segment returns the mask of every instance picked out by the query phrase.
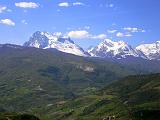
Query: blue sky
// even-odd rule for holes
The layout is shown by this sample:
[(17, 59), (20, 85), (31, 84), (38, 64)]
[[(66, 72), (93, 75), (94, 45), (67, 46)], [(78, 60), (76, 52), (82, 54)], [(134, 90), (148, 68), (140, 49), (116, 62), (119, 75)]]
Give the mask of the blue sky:
[(109, 38), (115, 41), (121, 40), (125, 41), (134, 46), (136, 46), (142, 43), (151, 43), (160, 40), (160, 21), (159, 23), (160, 15), (160, 0), (0, 0), (0, 44), (7, 43), (22, 44), (29, 39), (32, 33), (38, 30), (41, 31), (46, 31), (54, 33), (56, 32), (60, 32), (65, 35), (69, 35), (76, 43), (85, 48), (90, 46), (94, 46), (104, 39)]

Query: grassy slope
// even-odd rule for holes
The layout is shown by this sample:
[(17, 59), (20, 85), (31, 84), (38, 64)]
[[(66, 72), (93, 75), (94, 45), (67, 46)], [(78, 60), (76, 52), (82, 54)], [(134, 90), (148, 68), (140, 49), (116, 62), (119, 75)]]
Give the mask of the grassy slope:
[(52, 106), (49, 107), (45, 110), (49, 120), (50, 116), (52, 119), (59, 120), (61, 119), (66, 120), (101, 120), (106, 117), (109, 116), (115, 116), (117, 120), (130, 120), (128, 119), (137, 120), (158, 120), (160, 117), (159, 118), (160, 108), (160, 74), (153, 74), (155, 75), (137, 76), (133, 76), (127, 77), (120, 81), (118, 81), (108, 86), (102, 90), (92, 95), (81, 97), (76, 99), (69, 102), (64, 103), (60, 105), (56, 105)]
[(0, 113), (0, 120), (38, 120), (40, 119), (32, 115), (26, 114), (21, 114), (13, 113), (4, 112)]
[[(115, 80), (130, 74), (134, 74), (134, 72), (130, 71), (124, 67), (120, 65), (107, 61), (81, 57), (76, 56), (62, 53), (57, 51), (51, 52), (44, 50), (32, 48), (24, 48), (20, 47), (15, 49), (15, 48), (8, 47), (4, 46), (5, 47), (0, 48), (0, 97), (1, 95), (0, 102), (0, 106), (9, 110), (18, 111), (30, 109), (36, 107), (40, 107), (49, 105), (53, 104), (57, 101), (62, 101), (68, 98), (71, 99), (78, 95), (87, 94), (91, 91), (94, 91), (100, 88), (114, 80)], [(94, 71), (85, 71), (86, 67), (90, 67), (94, 69)]]
[[(73, 119), (82, 120), (98, 120), (110, 115), (115, 115), (119, 119), (124, 120), (130, 117), (135, 116), (139, 116), (140, 110), (148, 114), (148, 110), (144, 111), (149, 108), (152, 112), (157, 113), (157, 109), (159, 110), (159, 89), (159, 75), (143, 76), (138, 76), (128, 77), (121, 81), (113, 83), (97, 93), (93, 94), (96, 90), (101, 88), (115, 80), (133, 74), (137, 74), (136, 70), (131, 68), (127, 68), (119, 64), (114, 63), (106, 60), (95, 59), (89, 58), (79, 57), (72, 55), (62, 53), (57, 51), (51, 52), (44, 50), (32, 48), (18, 48), (16, 49), (12, 48), (4, 47), (0, 49), (0, 107), (4, 108), (10, 111), (25, 111), (36, 114), (43, 119), (53, 119), (58, 120), (64, 119), (69, 120)], [(94, 68), (94, 71), (90, 72), (84, 70), (86, 66), (89, 67)]]

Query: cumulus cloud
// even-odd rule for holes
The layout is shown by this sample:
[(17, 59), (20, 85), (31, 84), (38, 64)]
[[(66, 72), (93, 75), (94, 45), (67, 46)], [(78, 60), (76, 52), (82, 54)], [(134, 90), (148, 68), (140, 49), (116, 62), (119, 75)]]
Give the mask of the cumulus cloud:
[(0, 6), (0, 13), (2, 13), (7, 10), (7, 7), (5, 6)]
[(116, 35), (118, 37), (131, 37), (132, 35), (133, 34), (127, 33), (118, 32)]
[(73, 6), (84, 6), (85, 4), (81, 2), (77, 2), (73, 3)]
[(145, 30), (141, 30), (142, 33), (143, 31), (143, 33), (147, 31)]
[(23, 8), (38, 8), (39, 6), (39, 4), (32, 2), (18, 2), (20, 3), (15, 3), (15, 6)]
[(105, 34), (98, 34), (100, 35), (91, 36), (92, 39), (103, 39), (107, 38), (107, 35)]
[(6, 6), (1, 6), (0, 4), (0, 13), (9, 12), (13, 11), (12, 10), (7, 8)]
[(0, 23), (3, 24), (11, 26), (15, 26), (15, 23), (10, 19), (2, 19), (1, 21), (0, 19)]
[(105, 39), (107, 36), (105, 34), (93, 35), (88, 32), (89, 31), (83, 30), (80, 30), (76, 31), (70, 31), (68, 34), (69, 37), (77, 39)]
[(70, 31), (68, 34), (69, 37), (78, 39), (89, 38), (90, 35), (88, 34), (90, 33), (84, 30), (80, 30), (78, 31)]
[(125, 30), (133, 33), (138, 32), (145, 32), (145, 30), (139, 28), (133, 27), (124, 27), (126, 28), (122, 28)]
[(59, 3), (58, 6), (63, 7), (69, 7), (70, 6), (68, 2), (61, 2), (63, 3)]
[(125, 27), (121, 29), (124, 31), (117, 32), (116, 35), (118, 37), (129, 37), (133, 36), (134, 33), (138, 33), (147, 32), (143, 29), (142, 29), (135, 27)]
[(77, 6), (85, 6), (85, 4), (81, 2), (67, 3), (69, 2), (62, 2), (57, 5), (60, 7), (64, 7)]
[(107, 30), (107, 33), (112, 34), (117, 32), (117, 30)]
[(25, 21), (27, 20), (23, 20), (20, 22), (26, 25), (29, 24)]
[(124, 34), (121, 32), (119, 32), (115, 35), (118, 37), (124, 37)]

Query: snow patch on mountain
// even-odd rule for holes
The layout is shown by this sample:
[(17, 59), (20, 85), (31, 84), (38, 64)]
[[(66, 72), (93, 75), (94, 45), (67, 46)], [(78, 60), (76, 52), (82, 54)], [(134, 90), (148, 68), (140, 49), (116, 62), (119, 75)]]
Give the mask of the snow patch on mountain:
[(122, 41), (115, 42), (109, 39), (105, 39), (104, 41), (99, 44), (99, 45), (94, 48), (93, 48), (90, 50), (89, 51), (90, 54), (95, 57), (103, 57), (116, 58), (120, 59), (121, 58), (126, 58), (128, 56), (140, 57), (141, 55), (129, 45), (126, 43)]
[(49, 49), (54, 48), (58, 50), (63, 52), (72, 54), (80, 56), (89, 56), (89, 54), (83, 50), (80, 46), (76, 45), (69, 37), (63, 36), (60, 34), (54, 34), (47, 32), (42, 32), (38, 31), (36, 32), (30, 37), (29, 41), (24, 43), (24, 46), (30, 47), (34, 47), (44, 49)]
[(30, 37), (29, 41), (24, 43), (24, 46), (29, 47), (34, 47), (44, 49), (51, 49), (53, 48), (62, 52), (68, 53), (80, 56), (103, 57), (101, 58), (111, 58), (120, 59), (130, 57), (139, 57), (144, 59), (153, 60), (160, 60), (160, 41), (150, 44), (144, 44), (137, 46), (139, 47), (134, 48), (130, 45), (123, 41), (118, 41), (116, 42), (109, 39), (106, 39), (100, 43), (95, 47), (91, 47), (86, 52), (79, 46), (72, 41), (69, 36), (64, 36), (60, 33), (55, 33), (43, 32), (37, 31)]
[(149, 44), (143, 44), (136, 47), (136, 50), (140, 51), (144, 54), (145, 54), (146, 57), (151, 60), (155, 59), (160, 60), (160, 41), (156, 41), (155, 43)]

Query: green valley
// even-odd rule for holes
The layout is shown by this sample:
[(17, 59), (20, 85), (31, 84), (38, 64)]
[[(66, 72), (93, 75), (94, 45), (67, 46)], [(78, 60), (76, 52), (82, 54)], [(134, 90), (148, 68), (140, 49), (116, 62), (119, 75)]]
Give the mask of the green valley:
[(106, 120), (110, 118), (118, 120), (130, 120), (128, 119), (137, 120), (157, 120), (160, 109), (160, 74), (150, 74), (160, 71), (158, 65), (159, 62), (147, 61), (147, 63), (154, 65), (149, 70), (145, 69), (144, 72), (142, 69), (145, 65), (145, 61), (138, 63), (141, 65), (141, 69), (135, 68), (135, 65), (129, 66), (120, 62), (104, 59), (85, 57), (81, 57), (69, 54), (63, 53), (53, 49), (51, 50), (36, 49), (6, 44), (1, 47), (0, 48), (0, 108), (8, 112), (1, 111), (1, 118), (7, 119), (4, 117), (9, 114), (11, 120), (15, 116), (26, 114), (33, 114), (43, 120)]

